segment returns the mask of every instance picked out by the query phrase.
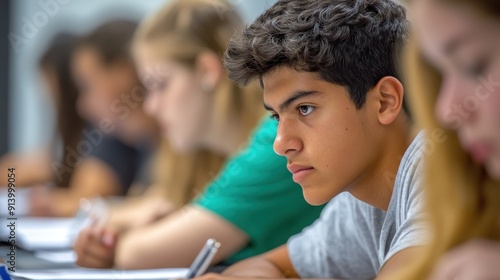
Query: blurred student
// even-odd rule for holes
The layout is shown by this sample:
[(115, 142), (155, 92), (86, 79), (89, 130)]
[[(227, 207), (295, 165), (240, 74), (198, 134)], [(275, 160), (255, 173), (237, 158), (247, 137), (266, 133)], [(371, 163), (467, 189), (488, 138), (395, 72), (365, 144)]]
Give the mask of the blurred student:
[[(161, 141), (157, 125), (154, 119), (146, 113), (143, 107), (145, 92), (137, 73), (130, 51), (130, 47), (137, 25), (134, 21), (116, 20), (101, 25), (82, 38), (76, 48), (73, 59), (73, 73), (81, 93), (78, 102), (80, 112), (86, 119), (106, 132), (123, 140), (129, 146), (138, 147), (138, 162), (137, 167), (140, 171), (138, 181), (131, 191), (131, 196), (121, 203), (115, 204), (110, 208), (109, 224), (121, 230), (149, 223), (184, 205), (193, 199), (195, 189), (200, 188), (210, 180), (211, 168), (217, 170), (222, 166), (224, 158), (216, 154), (203, 151), (195, 155), (186, 155), (181, 157), (171, 152), (167, 141)], [(122, 148), (116, 143), (110, 143), (97, 150), (118, 166), (127, 166), (129, 162), (114, 154)], [(159, 146), (152, 160), (148, 160), (151, 155), (151, 146)], [(143, 193), (144, 185), (151, 185), (143, 196), (134, 196)], [(124, 168), (119, 170), (126, 175), (131, 171)], [(175, 184), (175, 188), (162, 187)]]
[[(0, 164), (2, 166), (16, 167), (16, 185), (21, 186), (31, 186), (29, 198), (29, 215), (44, 216), (73, 216), (79, 207), (79, 200), (84, 197), (107, 196), (117, 196), (124, 195), (131, 184), (135, 171), (135, 150), (127, 146), (114, 137), (105, 135), (97, 129), (88, 125), (78, 114), (77, 108), (78, 90), (71, 77), (70, 64), (72, 53), (79, 39), (73, 35), (64, 33), (56, 36), (40, 59), (39, 65), (42, 78), (56, 109), (56, 132), (49, 148), (24, 155), (12, 154), (3, 158)], [(111, 152), (123, 162), (121, 167), (117, 167), (109, 157), (104, 157), (99, 151), (111, 144), (116, 148)], [(48, 184), (54, 184), (54, 188), (44, 186)]]
[[(286, 160), (275, 154), (272, 148), (272, 142), (276, 134), (276, 122), (265, 116), (262, 106), (262, 99), (255, 88), (244, 90), (239, 88), (229, 80), (222, 64), (221, 56), (230, 37), (243, 24), (238, 14), (226, 0), (178, 0), (169, 4), (142, 23), (136, 35), (133, 49), (142, 82), (149, 92), (145, 105), (146, 110), (158, 120), (164, 136), (171, 145), (172, 153), (193, 158), (198, 166), (193, 174), (178, 168), (164, 171), (175, 178), (196, 178), (196, 173), (213, 176), (213, 180), (194, 201), (154, 223), (119, 233), (111, 227), (101, 228), (92, 227), (81, 232), (75, 244), (79, 265), (99, 268), (115, 266), (126, 269), (169, 267), (185, 267), (190, 265), (208, 238), (215, 238), (223, 244), (213, 263), (231, 263), (259, 254), (283, 244), (289, 237), (314, 221), (319, 215), (322, 207), (312, 207), (304, 201), (300, 189), (292, 180), (291, 175), (286, 169)], [(207, 164), (203, 157), (194, 158), (203, 151), (229, 159), (220, 172), (203, 165)], [(166, 188), (178, 188), (175, 180)], [(171, 169), (177, 162), (172, 160)]]
[[(79, 42), (74, 52), (72, 60), (72, 73), (80, 93), (78, 100), (78, 110), (83, 117), (106, 134), (113, 135), (128, 145), (137, 149), (140, 169), (138, 180), (140, 184), (145, 185), (149, 184), (148, 161), (153, 149), (159, 142), (158, 128), (155, 121), (145, 113), (142, 107), (144, 100), (144, 92), (129, 53), (129, 47), (138, 23), (126, 20), (114, 20), (101, 25), (83, 37)], [(119, 157), (114, 157), (113, 144), (99, 150), (109, 159), (115, 161), (117, 165), (124, 164)]]
[[(79, 109), (83, 116), (95, 125), (101, 127), (111, 135), (115, 135), (129, 145), (138, 147), (140, 152), (139, 157), (143, 159), (138, 165), (140, 172), (139, 182), (142, 186), (149, 185), (145, 191), (135, 185), (131, 192), (131, 196), (122, 202), (111, 206), (108, 223), (115, 228), (122, 230), (147, 224), (189, 203), (195, 196), (215, 175), (222, 165), (227, 156), (204, 149), (193, 153), (174, 153), (168, 140), (162, 140), (156, 120), (145, 111), (144, 104), (147, 89), (143, 86), (135, 67), (130, 48), (137, 25), (134, 21), (116, 20), (101, 25), (81, 39), (74, 54), (72, 69), (81, 93), (78, 101)], [(118, 165), (123, 165), (128, 163), (112, 153), (117, 146), (110, 144), (99, 151)], [(151, 146), (155, 147), (154, 155), (151, 155)], [(151, 71), (159, 71), (156, 67)], [(152, 160), (146, 160), (151, 156)]]
[(104, 135), (104, 139), (115, 139), (111, 141), (104, 141), (97, 146), (93, 147), (92, 154), (106, 160), (118, 176), (114, 178), (113, 186), (118, 186), (121, 193), (128, 194), (127, 203), (122, 203), (111, 208), (120, 210), (111, 213), (119, 212), (123, 215), (111, 215), (111, 219), (117, 224), (130, 222), (131, 217), (138, 224), (150, 222), (151, 215), (162, 215), (170, 205), (163, 206), (164, 200), (159, 198), (148, 201), (148, 207), (141, 207), (140, 211), (134, 211), (145, 203), (137, 196), (147, 191), (150, 197), (158, 194), (156, 188), (148, 188), (151, 184), (155, 185), (158, 180), (156, 173), (150, 170), (156, 166), (162, 144), (156, 122), (143, 111), (143, 105), (145, 93), (137, 74), (129, 50), (130, 45), (138, 24), (134, 21), (118, 19), (106, 22), (83, 36), (78, 42), (73, 53), (71, 65), (71, 71), (80, 93), (77, 105), (79, 113), (89, 122)]
[(414, 137), (408, 115), (403, 109), (404, 90), (396, 72), (396, 60), (405, 44), (409, 27), (404, 8), (395, 2), (388, 0), (320, 0), (280, 0), (230, 41), (224, 62), (231, 78), (243, 85), (254, 79), (261, 79), (265, 106), (279, 122), (274, 147), (277, 153), (286, 156), (293, 179), (302, 186), (305, 199), (313, 205), (327, 203), (320, 218), (312, 225), (290, 239), (287, 244), (260, 256), (246, 260), (231, 267), (224, 272), (225, 276), (208, 275), (206, 279), (239, 277), (276, 279), (281, 278), (379, 279), (404, 264), (418, 247), (425, 243), (426, 228), (418, 222), (421, 202), (420, 175), (423, 140), (422, 133)]
[(475, 1), (445, 0), (440, 1), (418, 0), (411, 3), (415, 24), (416, 38), (420, 45), (414, 45), (410, 53), (407, 72), (412, 92), (412, 99), (417, 120), (427, 131), (428, 142), (434, 147), (426, 156), (425, 189), (429, 223), (432, 228), (432, 237), (430, 245), (418, 255), (411, 268), (406, 268), (392, 279), (470, 279), (479, 280), (500, 279), (500, 93), (500, 5), (498, 1), (479, 0)]
[[(45, 87), (49, 93), (49, 99), (53, 103), (56, 110), (56, 132), (53, 138), (60, 137), (63, 147), (68, 147), (60, 158), (64, 158), (70, 149), (76, 150), (76, 146), (81, 137), (81, 132), (84, 128), (84, 122), (78, 115), (76, 108), (76, 102), (78, 95), (77, 89), (71, 79), (69, 68), (69, 59), (73, 48), (77, 40), (76, 36), (64, 33), (56, 36), (52, 41), (39, 60), (39, 66), (43, 82)], [(49, 182), (53, 182), (58, 186), (68, 187), (73, 171), (63, 173), (58, 180), (51, 166), (56, 150), (57, 139), (52, 139), (51, 146), (47, 149), (42, 149), (25, 154), (11, 154), (2, 158), (2, 166), (7, 165), (15, 166), (19, 176), (16, 179), (16, 184), (22, 186), (41, 184)]]

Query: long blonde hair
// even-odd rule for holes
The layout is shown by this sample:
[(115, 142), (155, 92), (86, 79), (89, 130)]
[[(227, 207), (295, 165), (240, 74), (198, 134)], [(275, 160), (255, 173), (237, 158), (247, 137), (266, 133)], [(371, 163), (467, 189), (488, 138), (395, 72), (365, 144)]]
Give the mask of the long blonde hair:
[[(141, 45), (156, 46), (155, 51), (158, 56), (167, 59), (171, 59), (193, 68), (200, 53), (207, 51), (211, 52), (222, 58), (227, 43), (233, 34), (243, 27), (243, 22), (233, 6), (224, 0), (175, 0), (144, 21), (140, 26), (134, 38), (133, 50)], [(198, 193), (217, 175), (226, 157), (209, 150), (203, 150), (188, 154), (179, 154), (173, 151), (165, 140), (160, 150), (156, 172), (156, 184), (164, 186), (163, 191), (168, 200), (180, 207), (188, 202)], [(244, 138), (248, 137), (264, 113), (262, 106), (262, 97), (255, 86), (242, 90), (232, 83), (225, 72), (223, 80), (215, 91), (214, 113), (217, 112), (216, 122), (235, 116), (239, 117), (244, 133)]]
[[(405, 73), (407, 77), (407, 84), (410, 91), (409, 97), (415, 118), (418, 125), (426, 130), (427, 141), (434, 142), (435, 150), (426, 155), (424, 185), (427, 222), (431, 229), (430, 244), (424, 247), (420, 253), (415, 256), (416, 260), (406, 267), (402, 267), (400, 272), (391, 276), (392, 279), (418, 280), (427, 279), (439, 258), (454, 247), (475, 238), (490, 239), (500, 241), (500, 182), (489, 177), (485, 171), (484, 167), (474, 164), (469, 155), (462, 149), (456, 132), (442, 127), (435, 118), (435, 106), (441, 85), (441, 77), (437, 70), (424, 60), (417, 47), (416, 40), (412, 40), (407, 50)], [(486, 7), (490, 3), (498, 5), (495, 1), (482, 0), (484, 1), (445, 0), (449, 2), (468, 2), (474, 5), (475, 10), (486, 10), (485, 7), (479, 7), (479, 2)], [(433, 137), (436, 133), (442, 135), (443, 143), (437, 143)]]

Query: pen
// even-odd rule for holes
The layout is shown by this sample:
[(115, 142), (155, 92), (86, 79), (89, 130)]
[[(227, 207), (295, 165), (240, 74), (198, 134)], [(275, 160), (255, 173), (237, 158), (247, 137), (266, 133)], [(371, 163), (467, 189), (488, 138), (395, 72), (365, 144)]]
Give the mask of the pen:
[(74, 241), (82, 229), (91, 224), (97, 227), (103, 227), (108, 219), (109, 211), (105, 200), (99, 197), (97, 197), (91, 200), (84, 198), (80, 199), (80, 207), (77, 213), (74, 218), (72, 229), (69, 234), (70, 234), (70, 239)]
[(106, 224), (108, 220), (109, 213), (109, 209), (107, 203), (103, 198), (99, 197), (94, 197), (91, 202), (91, 206), (92, 206), (89, 212), (89, 217), (93, 223), (94, 226), (100, 227), (104, 227)]
[(90, 211), (91, 207), (91, 203), (88, 199), (84, 198), (81, 198), (79, 202), (80, 207), (73, 220), (73, 225), (70, 230), (69, 235), (71, 240), (75, 240), (76, 237), (81, 229), (82, 229)]
[(209, 239), (198, 255), (195, 259), (190, 268), (187, 274), (186, 279), (190, 279), (202, 275), (206, 271), (218, 250), (221, 244), (213, 239)]

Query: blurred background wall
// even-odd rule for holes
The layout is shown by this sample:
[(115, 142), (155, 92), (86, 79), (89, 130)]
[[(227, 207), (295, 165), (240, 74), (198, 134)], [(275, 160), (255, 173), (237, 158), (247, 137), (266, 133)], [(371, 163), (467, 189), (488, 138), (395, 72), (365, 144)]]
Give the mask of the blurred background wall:
[[(28, 151), (42, 146), (49, 142), (53, 131), (53, 111), (44, 92), (37, 69), (38, 58), (53, 35), (59, 32), (64, 31), (83, 33), (110, 19), (122, 17), (140, 19), (170, 0), (106, 0), (102, 1), (86, 0), (2, 0), (0, 6), (0, 34), (4, 34), (8, 40), (0, 40), (0, 56), (2, 77), (0, 77), (0, 156), (8, 150), (13, 151)], [(275, 0), (232, 0), (246, 20), (250, 21), (275, 2)]]
[[(0, 155), (4, 154), (8, 148), (8, 121), (9, 123), (8, 115), (9, 99), (8, 101), (9, 93), (9, 83), (8, 85), (9, 77), (9, 41), (4, 39), (5, 40), (0, 40)], [(10, 27), (10, 21), (9, 17), (10, 11), (10, 1), (0, 1), (0, 34), (7, 37)]]

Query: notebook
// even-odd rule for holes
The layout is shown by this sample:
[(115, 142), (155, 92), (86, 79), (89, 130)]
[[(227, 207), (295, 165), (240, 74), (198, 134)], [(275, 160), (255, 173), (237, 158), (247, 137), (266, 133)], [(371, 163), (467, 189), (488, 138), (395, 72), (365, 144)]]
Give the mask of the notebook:
[[(59, 250), (68, 249), (72, 248), (73, 238), (72, 232), (75, 226), (74, 219), (72, 218), (37, 218), (21, 217), (16, 220), (15, 237), (16, 245), (19, 247), (29, 251), (48, 250)], [(1, 239), (5, 239), (3, 235)]]
[(92, 280), (108, 280), (112, 279), (131, 280), (141, 280), (145, 279), (150, 280), (184, 279), (188, 272), (188, 268), (157, 269), (147, 270), (111, 270), (107, 269), (103, 270), (99, 269), (89, 269), (79, 268), (77, 269), (65, 269), (43, 270), (27, 270), (23, 271), (19, 270), (17, 272), (11, 273), (11, 276), (22, 279), (37, 280), (75, 280), (79, 279)]

